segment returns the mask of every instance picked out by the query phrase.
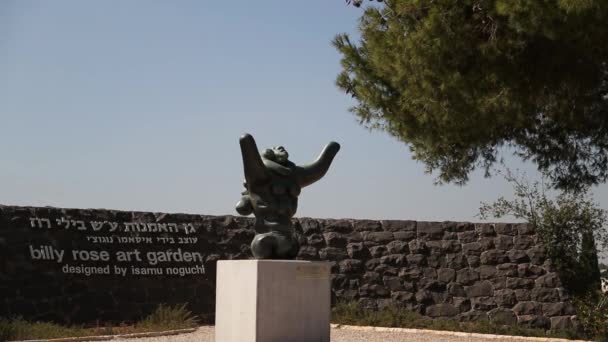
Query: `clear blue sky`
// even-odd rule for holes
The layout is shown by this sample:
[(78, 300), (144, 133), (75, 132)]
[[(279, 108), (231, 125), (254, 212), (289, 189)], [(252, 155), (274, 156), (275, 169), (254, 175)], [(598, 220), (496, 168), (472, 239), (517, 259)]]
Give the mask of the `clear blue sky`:
[[(354, 32), (361, 10), (345, 4), (343, 0), (269, 1), (159, 1), (1, 0), (0, 5), (0, 200), (1, 204), (182, 212), (216, 215), (235, 214), (234, 205), (241, 195), (243, 174), (238, 139), (244, 131), (253, 134), (260, 148), (281, 144), (287, 148), (294, 163), (305, 163), (315, 159), (323, 146), (332, 139), (343, 145), (325, 179), (303, 190), (297, 216), (474, 221), (480, 202), (511, 195), (511, 187), (499, 178), (484, 179), (478, 171), (466, 187), (433, 185), (434, 176), (425, 174), (423, 165), (412, 160), (407, 146), (381, 132), (368, 132), (346, 109), (353, 103), (333, 85), (339, 69), (339, 56), (330, 42), (337, 33)], [(608, 186), (594, 188), (595, 198), (604, 208), (608, 203)], [(510, 159), (510, 166), (534, 171), (534, 167)]]

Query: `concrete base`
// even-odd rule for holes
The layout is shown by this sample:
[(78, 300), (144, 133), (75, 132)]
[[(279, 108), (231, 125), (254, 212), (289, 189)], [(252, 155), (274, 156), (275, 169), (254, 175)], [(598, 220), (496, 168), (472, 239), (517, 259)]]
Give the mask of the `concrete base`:
[(224, 260), (217, 263), (215, 342), (328, 342), (330, 338), (330, 265), (325, 262), (318, 262), (283, 260)]

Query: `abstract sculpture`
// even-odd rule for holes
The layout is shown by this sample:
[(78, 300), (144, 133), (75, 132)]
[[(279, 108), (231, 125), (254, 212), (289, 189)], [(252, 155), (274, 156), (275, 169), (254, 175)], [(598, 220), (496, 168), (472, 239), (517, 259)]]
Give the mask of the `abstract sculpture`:
[(290, 154), (281, 146), (265, 150), (261, 156), (252, 135), (246, 134), (240, 138), (240, 145), (242, 154), (245, 178), (244, 185), (246, 189), (236, 207), (237, 212), (242, 215), (254, 214), (256, 218), (255, 227), (256, 234), (251, 244), (252, 253), (256, 259), (293, 259), (297, 256), (299, 249), (299, 244), (294, 235), (291, 219), (297, 211), (298, 197), (302, 188), (315, 182), (324, 176), (340, 148), (339, 143), (331, 142), (325, 147), (316, 161), (309, 165), (297, 166), (288, 159)]

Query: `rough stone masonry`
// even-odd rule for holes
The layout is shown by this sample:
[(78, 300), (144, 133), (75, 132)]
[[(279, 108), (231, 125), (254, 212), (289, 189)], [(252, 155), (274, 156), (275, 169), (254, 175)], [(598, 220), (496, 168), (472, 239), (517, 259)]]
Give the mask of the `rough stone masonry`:
[[(207, 322), (213, 322), (215, 292), (215, 264), (218, 259), (251, 259), (249, 245), (254, 235), (254, 219), (229, 216), (213, 216), (86, 209), (71, 209), (0, 206), (0, 317), (22, 316), (27, 319), (46, 320), (73, 323), (88, 323), (133, 321), (145, 316), (160, 304), (188, 303), (188, 308)], [(338, 220), (302, 218), (293, 221), (301, 247), (298, 259), (325, 260), (332, 262), (332, 301), (357, 301), (360, 305), (373, 309), (394, 305), (401, 305), (433, 318), (467, 320), (486, 319), (501, 323), (543, 328), (570, 329), (576, 322), (574, 309), (552, 263), (531, 227), (526, 224), (479, 224), (456, 222), (427, 222), (383, 220)]]

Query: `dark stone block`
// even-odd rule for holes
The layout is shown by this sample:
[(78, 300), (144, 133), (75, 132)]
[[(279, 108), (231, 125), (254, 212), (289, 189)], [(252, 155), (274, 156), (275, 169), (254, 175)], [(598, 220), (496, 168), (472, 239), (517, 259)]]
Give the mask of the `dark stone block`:
[(524, 223), (522, 224), (518, 224), (516, 225), (518, 232), (519, 235), (532, 235), (535, 233), (534, 226), (531, 224)]
[(507, 223), (496, 223), (494, 228), (497, 234), (504, 235), (510, 235), (512, 236), (517, 234), (517, 230), (514, 226), (513, 224)]
[(371, 259), (365, 262), (365, 266), (367, 270), (371, 270), (372, 271), (376, 269), (380, 264), (381, 260), (378, 258), (373, 258), (375, 259)]
[(362, 263), (360, 260), (354, 259), (347, 259), (339, 262), (339, 265), (340, 273), (346, 274), (353, 273), (359, 273), (362, 269)]
[(481, 262), (481, 261), (480, 257), (474, 255), (470, 255), (466, 257), (467, 259), (468, 266), (471, 268), (475, 268), (480, 266)]
[(478, 239), (479, 238), (477, 232), (473, 231), (467, 231), (459, 233), (458, 234), (458, 240), (462, 243), (469, 243), (476, 242)]
[(462, 246), (460, 242), (456, 240), (444, 240), (442, 241), (441, 242), (441, 248), (444, 253), (458, 253), (462, 251)]
[(481, 280), (486, 279), (493, 278), (497, 273), (497, 269), (495, 266), (489, 265), (483, 265), (478, 268), (479, 275)]
[(550, 329), (551, 323), (548, 318), (542, 316), (532, 315), (522, 315), (518, 317), (518, 325), (530, 328), (543, 329)]
[(525, 301), (530, 301), (530, 291), (527, 289), (516, 289), (514, 290), (516, 298), (518, 302)]
[(410, 265), (422, 266), (425, 265), (425, 256), (421, 254), (416, 254), (412, 255), (407, 255), (407, 263)]
[(442, 224), (438, 222), (418, 222), (416, 227), (417, 231), (417, 236), (419, 239), (434, 240), (442, 239), (445, 230)]
[(443, 245), (443, 241), (435, 240), (433, 241), (429, 241), (425, 242), (426, 246), (428, 249), (428, 254), (430, 255), (439, 256), (444, 254)]
[(491, 250), (485, 251), (481, 253), (481, 264), (492, 265), (500, 264), (501, 263), (508, 262), (508, 259), (503, 251), (495, 249)]
[(531, 299), (535, 301), (542, 302), (559, 302), (560, 300), (560, 296), (558, 290), (554, 288), (550, 289), (551, 288), (535, 288), (531, 290)]
[(347, 246), (347, 253), (350, 258), (357, 259), (364, 259), (369, 258), (370, 254), (368, 250), (363, 244), (364, 243), (349, 243)]
[(545, 262), (546, 258), (547, 257), (545, 248), (536, 246), (529, 249), (526, 252), (529, 258), (531, 263), (537, 265), (541, 265)]
[(443, 303), (439, 304), (431, 305), (426, 308), (426, 315), (433, 318), (440, 317), (453, 317), (460, 313), (459, 312), (458, 308), (451, 304)]
[(402, 285), (405, 291), (412, 292), (414, 292), (416, 289), (415, 283), (411, 281), (404, 281), (403, 280)]
[(382, 227), (385, 231), (396, 232), (403, 232), (408, 231), (415, 232), (417, 223), (416, 221), (385, 220), (382, 220), (381, 223)]
[(493, 297), (473, 297), (475, 298), (471, 298), (472, 308), (473, 310), (482, 311), (488, 311), (492, 309), (497, 307), (497, 305)]
[[(406, 262), (405, 258), (403, 254), (390, 254), (392, 255), (383, 256), (381, 259), (381, 263), (385, 265), (396, 266), (405, 266)], [(409, 258), (411, 256), (410, 255), (406, 256)]]
[(479, 236), (488, 237), (495, 236), (496, 234), (493, 224), (489, 224), (479, 223), (475, 225), (475, 229)]
[(445, 256), (441, 256), (431, 255), (426, 258), (426, 262), (427, 266), (432, 267), (436, 269), (444, 267), (447, 265), (446, 258)]
[(475, 270), (466, 268), (467, 269), (462, 269), (458, 271), (457, 272), (456, 282), (459, 284), (464, 285), (468, 285), (472, 284), (476, 281), (479, 280), (479, 274), (480, 273)]
[(456, 232), (446, 231), (444, 234), (443, 239), (444, 241), (451, 240), (457, 240), (458, 238), (458, 236)]
[(494, 291), (494, 295), (496, 303), (500, 307), (508, 308), (512, 308), (517, 302), (517, 297), (516, 299), (515, 291), (510, 289), (500, 289), (502, 290), (498, 290)]
[(412, 292), (400, 291), (395, 291), (391, 293), (391, 298), (397, 302), (403, 303), (410, 302), (414, 301), (414, 295)]
[(345, 248), (347, 244), (347, 242), (346, 238), (339, 233), (335, 232), (328, 232), (323, 234), (325, 241), (327, 246), (332, 247), (341, 248)]
[(463, 286), (460, 285), (455, 283), (450, 283), (446, 286), (446, 290), (449, 295), (455, 297), (466, 297), (466, 293)]
[(443, 291), (445, 288), (445, 283), (442, 283), (436, 280), (428, 278), (423, 278), (418, 282), (418, 287), (426, 290), (435, 291)]
[(337, 261), (342, 260), (347, 258), (347, 255), (344, 249), (337, 248), (333, 247), (327, 247), (325, 248), (324, 248), (319, 251), (319, 255), (322, 260), (333, 260)]
[(315, 233), (319, 233), (320, 231), (320, 224), (317, 220), (309, 218), (299, 218), (298, 220), (302, 230), (304, 234), (309, 235)]
[(351, 221), (349, 220), (340, 219), (338, 220), (323, 220), (325, 224), (323, 228), (324, 233), (325, 232), (335, 232), (343, 234), (351, 233), (353, 230), (353, 226)]
[(479, 239), (479, 243), (481, 246), (481, 251), (483, 251), (493, 249), (495, 248), (494, 241), (494, 239), (490, 237), (484, 237)]
[(452, 232), (458, 232), (471, 231), (475, 229), (475, 227), (473, 223), (467, 222), (446, 222), (445, 224), (444, 222), (447, 231)]
[(541, 267), (536, 265), (533, 265), (526, 263), (522, 264), (519, 264), (517, 268), (517, 274), (519, 277), (526, 278), (536, 278), (544, 274), (545, 270)]
[(488, 316), (491, 322), (501, 325), (517, 325), (517, 316), (511, 310), (503, 308), (496, 308), (488, 312)]
[(371, 256), (374, 258), (379, 258), (388, 254), (388, 249), (385, 247), (387, 246), (372, 246), (374, 247), (369, 247), (369, 251)]
[(492, 284), (488, 281), (481, 281), (471, 286), (465, 287), (465, 291), (467, 295), (467, 297), (471, 298), (478, 297), (488, 297), (493, 296), (493, 289)]
[(481, 254), (482, 248), (481, 244), (478, 242), (472, 242), (470, 243), (463, 243), (462, 248), (463, 254), (468, 255), (475, 255), (479, 256)]
[(514, 263), (525, 263), (530, 261), (530, 260), (526, 252), (522, 250), (511, 250), (506, 253), (506, 254), (510, 261)]
[(392, 232), (382, 231), (379, 232), (370, 232), (364, 235), (364, 240), (369, 241), (371, 241), (379, 243), (387, 243), (395, 239)]
[(416, 292), (415, 297), (417, 303), (424, 304), (429, 304), (433, 302), (433, 298), (430, 291), (426, 290), (420, 290)]
[(422, 276), (422, 272), (420, 268), (418, 267), (413, 267), (409, 268), (403, 269), (399, 272), (399, 276), (405, 279), (406, 280), (417, 280), (421, 278)]
[(390, 254), (395, 254), (408, 253), (408, 244), (401, 241), (393, 241), (391, 242), (390, 242), (386, 245), (387, 249)]
[(513, 246), (513, 238), (512, 236), (504, 235), (500, 235), (494, 238), (494, 244), (497, 249), (504, 250), (509, 250), (514, 247)]
[(384, 275), (395, 276), (399, 274), (399, 268), (388, 265), (382, 264), (378, 265), (375, 269), (376, 272), (384, 276)]
[(535, 280), (536, 286), (549, 288), (553, 288), (560, 287), (561, 283), (559, 277), (557, 273), (549, 273), (539, 277)]
[(389, 295), (390, 295), (390, 291), (385, 287), (381, 285), (374, 284), (369, 286), (370, 289), (376, 296), (381, 297), (385, 297)]
[(382, 282), (382, 278), (380, 274), (376, 272), (369, 272), (369, 271), (364, 273), (363, 278), (362, 278), (364, 283), (372, 284), (376, 283), (377, 284), (381, 284)]
[(506, 282), (506, 287), (512, 289), (530, 289), (534, 287), (534, 280), (523, 278), (517, 278), (507, 277)]
[(382, 230), (382, 226), (380, 222), (379, 221), (371, 220), (355, 220), (353, 223), (353, 227), (355, 231), (363, 232), (366, 231), (380, 231)]
[(534, 240), (529, 236), (525, 235), (521, 235), (519, 236), (515, 236), (513, 240), (514, 246), (515, 249), (520, 250), (526, 250), (534, 245)]
[(453, 297), (452, 301), (454, 306), (458, 309), (460, 313), (468, 312), (471, 308), (471, 304), (470, 299), (469, 299), (465, 297)]
[(397, 232), (393, 232), (394, 237), (396, 240), (405, 241), (410, 241), (416, 237), (416, 232), (414, 231), (399, 231)]
[(467, 260), (464, 255), (458, 253), (456, 254), (447, 254), (446, 257), (446, 266), (450, 268), (457, 269), (461, 269), (468, 266), (468, 264)]
[(398, 291), (403, 289), (400, 278), (399, 277), (391, 276), (386, 276), (382, 278), (384, 286), (386, 287), (392, 291)]
[(409, 247), (409, 251), (413, 254), (425, 254), (428, 250), (425, 241), (414, 240), (409, 242), (408, 247)]
[(518, 276), (518, 265), (513, 263), (503, 263), (505, 264), (501, 264), (497, 265), (497, 275), (499, 276), (514, 277)]
[(523, 315), (537, 315), (541, 314), (541, 306), (539, 303), (531, 301), (526, 301), (528, 302), (520, 302), (518, 303), (512, 308), (513, 312), (517, 314), (518, 316)]
[(308, 245), (318, 247), (320, 248), (325, 247), (325, 241), (324, 237), (320, 234), (313, 234), (309, 236), (308, 237), (307, 239)]
[(317, 249), (311, 246), (302, 246), (299, 251), (298, 258), (298, 259), (307, 260), (316, 260), (320, 259), (318, 254)]
[(455, 270), (448, 268), (441, 268), (437, 270), (437, 277), (440, 282), (449, 283), (455, 280), (456, 276), (456, 274)]

